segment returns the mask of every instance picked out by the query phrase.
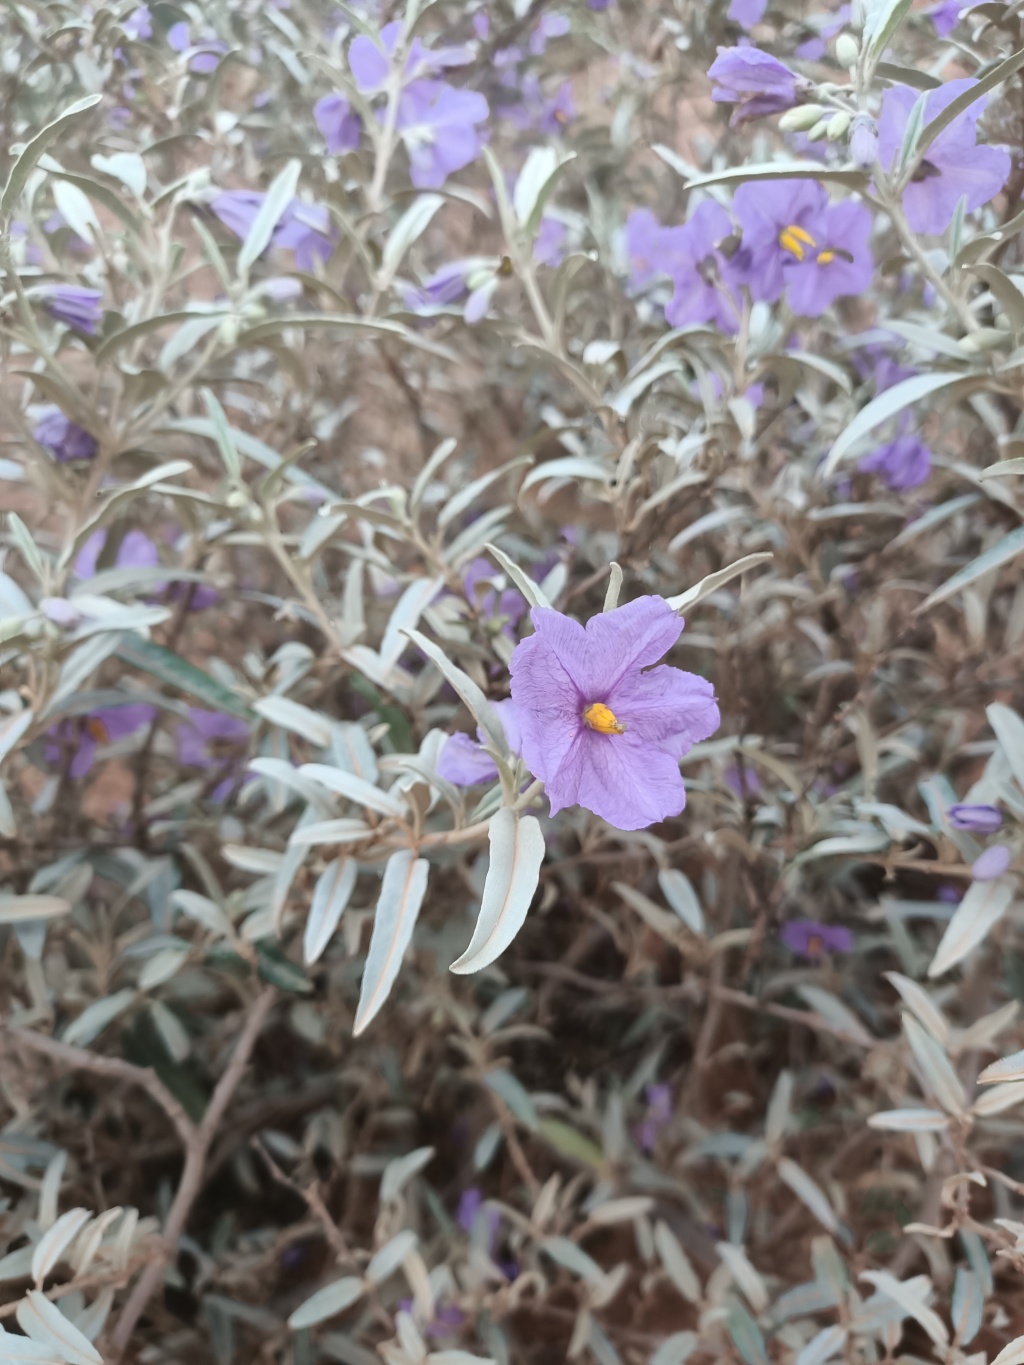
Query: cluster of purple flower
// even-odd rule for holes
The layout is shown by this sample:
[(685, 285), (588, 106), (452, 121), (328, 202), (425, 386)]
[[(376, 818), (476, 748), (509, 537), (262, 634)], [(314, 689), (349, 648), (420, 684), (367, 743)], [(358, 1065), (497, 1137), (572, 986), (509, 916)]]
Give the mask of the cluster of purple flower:
[[(293, 250), (297, 269), (311, 271), (317, 261), (326, 261), (332, 252), (336, 238), (328, 211), (324, 206), (293, 199), (284, 209), (273, 232), (270, 246)], [(209, 207), (221, 222), (241, 240), (245, 239), (267, 196), (262, 192), (246, 190), (226, 190), (218, 193), (210, 202)]]
[[(412, 183), (418, 189), (436, 189), (443, 185), (449, 176), (474, 161), (483, 143), (477, 125), (487, 120), (489, 109), (486, 99), (477, 92), (460, 90), (435, 76), (440, 70), (469, 62), (474, 54), (470, 46), (428, 49), (416, 37), (409, 46), (400, 73), (394, 126), (408, 153)], [(396, 65), (402, 45), (403, 24), (397, 21), (387, 24), (380, 33), (380, 46), (362, 33), (352, 40), (348, 54), (349, 68), (359, 92), (370, 100), (389, 91), (396, 76)], [(321, 98), (314, 107), (314, 117), (329, 152), (336, 155), (359, 148), (363, 126), (346, 98), (336, 93)]]
[(819, 317), (840, 297), (859, 294), (869, 286), (874, 270), (870, 248), (871, 216), (867, 209), (852, 200), (832, 202), (821, 185), (811, 181), (784, 181), (741, 185), (733, 200), (733, 217), (715, 201), (702, 202), (685, 225), (664, 228), (648, 210), (631, 213), (625, 229), (633, 289), (644, 289), (657, 274), (668, 275), (675, 288), (666, 309), (666, 319), (674, 326), (703, 323), (732, 334), (739, 329), (744, 289), (753, 301), (777, 302), (784, 293), (794, 314)]

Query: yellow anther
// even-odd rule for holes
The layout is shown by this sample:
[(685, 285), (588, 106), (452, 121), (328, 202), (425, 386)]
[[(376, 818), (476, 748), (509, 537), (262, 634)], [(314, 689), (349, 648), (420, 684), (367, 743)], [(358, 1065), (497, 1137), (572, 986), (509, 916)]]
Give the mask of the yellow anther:
[(827, 265), (833, 262), (836, 258), (836, 252), (830, 249), (825, 249), (818, 254), (817, 259), (817, 264), (822, 265)]
[(799, 261), (804, 261), (806, 247), (815, 247), (816, 243), (812, 236), (804, 229), (792, 223), (781, 230), (778, 238), (779, 244), (783, 249), (791, 254)]
[(599, 733), (608, 735), (625, 733), (625, 726), (619, 723), (613, 711), (606, 705), (598, 701), (587, 706), (583, 713), (583, 719), (589, 727)]

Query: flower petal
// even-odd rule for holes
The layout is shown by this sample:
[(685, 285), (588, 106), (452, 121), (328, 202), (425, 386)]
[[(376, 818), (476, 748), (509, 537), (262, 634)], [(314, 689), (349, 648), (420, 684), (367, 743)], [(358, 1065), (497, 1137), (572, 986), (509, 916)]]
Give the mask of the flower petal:
[(626, 733), (648, 746), (654, 746), (669, 753), (678, 761), (697, 743), (713, 734), (721, 724), (712, 684), (697, 675), (663, 664), (647, 672), (628, 676), (622, 680), (607, 701), (619, 721), (626, 726)]
[(663, 750), (655, 749), (637, 734), (606, 736), (587, 731), (581, 738), (582, 762), (577, 798), (578, 803), (621, 830), (631, 830), (643, 828), (680, 813), (685, 808), (685, 791), (677, 760)]

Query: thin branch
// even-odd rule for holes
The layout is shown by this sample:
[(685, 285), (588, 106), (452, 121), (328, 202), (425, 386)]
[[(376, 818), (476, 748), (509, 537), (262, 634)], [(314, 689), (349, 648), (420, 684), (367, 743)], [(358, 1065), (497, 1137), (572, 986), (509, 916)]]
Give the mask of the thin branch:
[(268, 987), (257, 999), (249, 1013), (228, 1065), (217, 1084), (206, 1112), (187, 1147), (184, 1170), (165, 1225), (162, 1254), (148, 1265), (134, 1287), (111, 1334), (108, 1352), (111, 1365), (116, 1365), (126, 1350), (137, 1323), (160, 1284), (166, 1264), (173, 1258), (193, 1205), (202, 1187), (208, 1154), (219, 1125), (244, 1073), (259, 1035), (277, 995), (274, 987)]
[(9, 1028), (5, 1031), (12, 1039), (28, 1049), (47, 1056), (69, 1069), (86, 1071), (124, 1081), (144, 1089), (172, 1122), (186, 1150), (196, 1139), (199, 1130), (181, 1104), (167, 1088), (152, 1069), (137, 1066), (122, 1059), (99, 1055), (36, 1032), (18, 1028)]

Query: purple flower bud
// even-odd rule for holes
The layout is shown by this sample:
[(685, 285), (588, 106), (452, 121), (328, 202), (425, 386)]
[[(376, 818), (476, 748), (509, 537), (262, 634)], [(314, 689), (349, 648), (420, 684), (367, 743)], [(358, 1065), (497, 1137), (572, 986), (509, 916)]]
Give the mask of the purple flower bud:
[(780, 940), (797, 955), (818, 961), (828, 953), (850, 953), (854, 947), (854, 936), (848, 928), (806, 920), (794, 920), (784, 925), (780, 932)]
[(987, 849), (975, 862), (970, 869), (974, 881), (986, 881), (993, 880), (1003, 875), (1009, 867), (1011, 862), (1011, 854), (1008, 846), (1001, 844), (996, 844)]
[(358, 149), (361, 136), (361, 124), (358, 116), (354, 114), (348, 101), (340, 94), (329, 94), (317, 101), (313, 110), (314, 118), (318, 128), (325, 141), (328, 153), (335, 155)]
[(125, 34), (129, 39), (137, 41), (145, 41), (152, 37), (153, 32), (150, 12), (148, 7), (142, 6), (137, 9), (123, 21), (122, 28)]
[(858, 114), (854, 119), (851, 127), (849, 143), (851, 160), (858, 168), (869, 168), (877, 162), (879, 143), (877, 125), (874, 119), (865, 114)]
[(993, 833), (1001, 827), (1003, 820), (1001, 812), (995, 806), (984, 804), (970, 804), (958, 803), (948, 808), (947, 814), (951, 825), (956, 830), (987, 834)]
[(95, 335), (104, 315), (101, 305), (102, 295), (101, 291), (74, 285), (57, 284), (44, 287), (40, 294), (47, 309), (54, 318), (72, 328), (88, 335)]
[(712, 101), (736, 104), (730, 123), (734, 126), (745, 121), (784, 111), (795, 106), (797, 102), (798, 77), (776, 58), (752, 46), (727, 48), (719, 46), (717, 58), (707, 73), (712, 80)]
[(864, 473), (876, 473), (889, 488), (895, 491), (905, 491), (918, 486), (929, 478), (932, 466), (932, 455), (930, 450), (915, 434), (903, 434), (859, 460), (858, 468)]
[(58, 462), (93, 458), (97, 450), (97, 442), (89, 432), (73, 422), (57, 407), (50, 407), (33, 430), (33, 438), (47, 449)]

